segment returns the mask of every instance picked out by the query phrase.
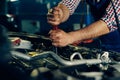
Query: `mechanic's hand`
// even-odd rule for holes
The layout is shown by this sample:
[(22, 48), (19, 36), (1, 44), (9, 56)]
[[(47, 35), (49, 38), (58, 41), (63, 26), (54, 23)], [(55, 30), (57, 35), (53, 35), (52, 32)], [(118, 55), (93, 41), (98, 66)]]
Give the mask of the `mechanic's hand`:
[(57, 6), (58, 7), (54, 7), (54, 8), (49, 10), (47, 16), (47, 20), (49, 24), (54, 25), (58, 25), (62, 22), (63, 14), (62, 10)]
[(52, 40), (52, 44), (55, 46), (59, 47), (63, 47), (73, 43), (73, 36), (71, 34), (67, 33), (60, 29), (56, 29), (58, 30), (52, 30), (49, 32), (51, 40)]

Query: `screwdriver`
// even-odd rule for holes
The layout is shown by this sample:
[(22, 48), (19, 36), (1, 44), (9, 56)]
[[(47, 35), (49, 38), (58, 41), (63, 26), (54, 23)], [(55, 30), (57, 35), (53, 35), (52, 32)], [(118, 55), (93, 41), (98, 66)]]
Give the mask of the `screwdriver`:
[[(56, 25), (52, 25), (53, 29), (53, 30), (57, 30), (58, 28), (58, 26)], [(57, 55), (58, 52), (57, 47), (55, 47), (55, 52)]]

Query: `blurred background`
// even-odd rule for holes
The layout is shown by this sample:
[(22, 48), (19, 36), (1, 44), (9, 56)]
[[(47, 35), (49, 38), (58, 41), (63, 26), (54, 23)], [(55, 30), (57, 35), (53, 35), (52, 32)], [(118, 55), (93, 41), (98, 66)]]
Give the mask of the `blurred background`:
[[(46, 17), (48, 10), (58, 4), (61, 0), (0, 0), (0, 24), (4, 25), (9, 31), (18, 32), (33, 33), (43, 35), (48, 35), (48, 33), (51, 28), (51, 27), (47, 22)], [(60, 28), (65, 30), (66, 31), (76, 30), (86, 26), (87, 25), (94, 21), (96, 21), (95, 20), (91, 14), (90, 8), (90, 4), (89, 6), (87, 2), (86, 4), (86, 0), (82, 0), (80, 4), (77, 8), (75, 12), (69, 19), (69, 20), (64, 23), (59, 25)], [(92, 0), (95, 1), (97, 0)]]

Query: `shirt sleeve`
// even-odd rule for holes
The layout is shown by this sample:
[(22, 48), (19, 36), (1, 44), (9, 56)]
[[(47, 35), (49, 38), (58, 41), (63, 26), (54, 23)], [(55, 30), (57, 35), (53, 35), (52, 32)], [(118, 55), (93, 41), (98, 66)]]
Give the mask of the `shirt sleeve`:
[[(115, 19), (115, 14), (112, 4), (110, 3), (108, 7), (107, 6), (106, 11), (105, 15), (100, 19), (102, 20), (106, 23), (110, 31), (112, 31), (116, 30), (118, 26), (117, 27), (116, 17)], [(119, 19), (120, 11), (120, 0), (114, 0), (114, 4), (113, 2), (115, 10), (117, 14), (116, 14)]]
[(71, 16), (72, 15), (77, 7), (81, 0), (62, 0), (60, 3), (64, 4), (70, 11)]

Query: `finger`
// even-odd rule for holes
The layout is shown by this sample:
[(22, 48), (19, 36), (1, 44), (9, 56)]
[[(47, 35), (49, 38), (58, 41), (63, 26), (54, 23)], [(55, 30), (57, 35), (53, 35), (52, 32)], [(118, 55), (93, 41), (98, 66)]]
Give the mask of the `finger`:
[(53, 12), (51, 12), (55, 15), (58, 15), (59, 19), (61, 15), (61, 13), (62, 13), (60, 8), (56, 7), (54, 9), (53, 7)]
[(56, 32), (57, 33), (52, 34), (55, 36), (59, 38), (62, 38), (63, 36), (61, 32), (60, 33), (58, 29)]
[(50, 30), (48, 34), (51, 35), (53, 31), (54, 30)]
[(53, 9), (49, 9), (48, 12), (48, 14), (58, 14), (59, 12), (59, 8), (55, 7)]
[(51, 14), (50, 11), (47, 15), (47, 17), (56, 15), (59, 16), (61, 14), (57, 11), (53, 11)]
[(48, 14), (52, 14), (57, 15), (60, 17), (62, 16), (60, 14), (62, 13), (60, 8), (56, 7), (55, 7), (52, 9), (48, 10)]
[(49, 24), (54, 25), (59, 25), (60, 23), (61, 22), (53, 21), (48, 21)]
[(60, 39), (62, 34), (58, 32), (60, 31), (58, 30), (53, 30), (49, 32), (50, 36), (50, 38), (55, 39)]
[(52, 43), (53, 46), (59, 47), (63, 47), (65, 46), (58, 43)]
[(54, 6), (53, 11), (59, 11), (61, 9), (59, 7), (55, 7)]
[(55, 36), (57, 35), (51, 34), (50, 37), (53, 41), (55, 41), (59, 39), (59, 37)]
[(54, 18), (54, 15), (52, 14), (47, 14), (47, 18)]
[(48, 12), (48, 14), (52, 14), (53, 13), (53, 9), (49, 9)]
[(54, 42), (52, 42), (52, 46), (53, 45), (57, 47), (61, 46), (58, 44), (60, 43)]
[(49, 37), (51, 37), (49, 38), (56, 42), (60, 42), (60, 37), (56, 35), (57, 34), (52, 32)]
[(54, 35), (61, 34), (60, 29), (56, 29), (58, 30), (53, 30), (49, 31), (52, 32), (50, 33)]
[(47, 18), (48, 21), (57, 22), (61, 21), (60, 20), (59, 18)]
[(59, 39), (58, 38), (54, 36), (50, 36), (53, 44), (58, 44), (59, 43)]
[(47, 20), (52, 21), (60, 21), (60, 19), (58, 15), (56, 14), (52, 15), (54, 14), (51, 14), (47, 15)]
[(55, 10), (51, 13), (59, 15), (59, 11), (57, 10)]

